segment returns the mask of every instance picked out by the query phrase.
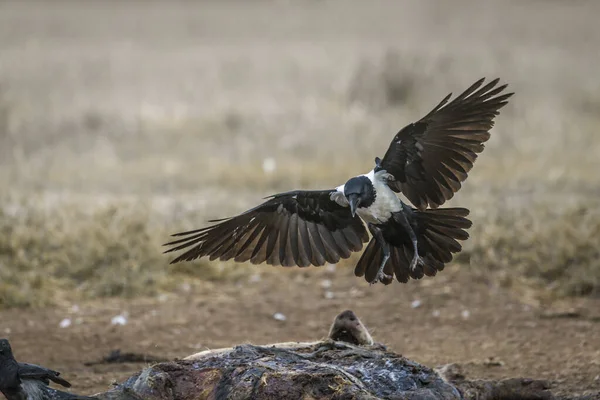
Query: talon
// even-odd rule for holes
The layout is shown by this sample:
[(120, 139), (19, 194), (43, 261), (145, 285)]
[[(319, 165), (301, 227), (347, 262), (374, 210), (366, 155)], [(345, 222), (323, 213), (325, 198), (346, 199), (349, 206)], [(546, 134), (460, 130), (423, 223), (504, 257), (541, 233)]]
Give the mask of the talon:
[(413, 271), (417, 268), (418, 265), (424, 265), (424, 261), (421, 256), (417, 255), (412, 259), (410, 266), (410, 270)]
[(384, 282), (388, 282), (389, 283), (393, 278), (394, 277), (390, 275), (382, 272), (380, 276), (378, 276), (378, 279), (380, 283), (387, 284)]
[(393, 278), (394, 277), (382, 271), (379, 271), (377, 275), (373, 280), (374, 281), (369, 282), (370, 285), (376, 284), (378, 282), (385, 284), (386, 281), (390, 282)]

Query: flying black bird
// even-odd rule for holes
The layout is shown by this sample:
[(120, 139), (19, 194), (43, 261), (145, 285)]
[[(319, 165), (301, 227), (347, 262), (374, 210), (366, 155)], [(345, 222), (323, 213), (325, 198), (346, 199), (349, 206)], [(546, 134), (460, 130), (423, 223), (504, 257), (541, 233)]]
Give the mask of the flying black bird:
[(8, 400), (95, 400), (95, 398), (77, 395), (57, 390), (49, 387), (50, 381), (57, 383), (65, 387), (71, 387), (71, 383), (60, 377), (60, 373), (37, 365), (17, 362), (13, 355), (11, 347), (7, 339), (0, 339), (0, 390)]
[[(499, 78), (485, 84), (482, 78), (449, 103), (451, 93), (423, 118), (406, 126), (396, 134), (383, 158), (375, 158), (375, 168), (367, 174), (356, 176), (334, 189), (305, 191), (298, 190), (272, 195), (262, 204), (234, 217), (209, 221), (216, 224), (200, 229), (174, 234), (183, 238), (164, 244), (172, 247), (164, 253), (190, 248), (171, 262), (189, 261), (205, 256), (215, 259), (288, 266), (320, 266), (326, 262), (335, 263), (361, 249), (369, 239), (363, 220), (373, 236), (355, 268), (355, 276), (364, 276), (369, 283), (391, 283), (394, 275), (399, 282), (434, 275), (452, 260), (452, 254), (461, 251), (459, 240), (466, 240), (471, 221), (467, 219), (470, 210), (463, 208), (437, 209), (458, 191), (490, 135), (489, 130), (494, 126), (494, 119), (513, 93), (501, 94), (507, 85), (497, 86)], [(417, 208), (409, 207), (395, 193), (401, 193)]]

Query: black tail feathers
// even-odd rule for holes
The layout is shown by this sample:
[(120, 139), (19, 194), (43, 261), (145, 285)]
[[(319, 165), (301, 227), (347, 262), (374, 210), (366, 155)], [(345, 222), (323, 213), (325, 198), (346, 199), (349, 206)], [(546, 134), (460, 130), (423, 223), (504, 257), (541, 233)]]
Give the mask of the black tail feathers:
[[(453, 254), (461, 251), (462, 247), (459, 241), (467, 240), (469, 236), (466, 230), (471, 227), (472, 222), (466, 218), (469, 214), (469, 210), (464, 208), (447, 208), (419, 211), (414, 210), (409, 219), (417, 237), (419, 254), (423, 260), (423, 264), (418, 264), (414, 270), (409, 269), (414, 252), (412, 244), (408, 235), (400, 226), (392, 223), (382, 227), (384, 231), (384, 237), (390, 244), (391, 255), (384, 268), (384, 272), (390, 276), (395, 276), (399, 282), (406, 283), (410, 279), (421, 279), (424, 275), (433, 276), (443, 269), (445, 265), (453, 259)], [(383, 258), (383, 252), (381, 247), (373, 237), (355, 267), (355, 276), (364, 276), (368, 282), (372, 282), (375, 278)], [(391, 284), (393, 278), (381, 283)]]

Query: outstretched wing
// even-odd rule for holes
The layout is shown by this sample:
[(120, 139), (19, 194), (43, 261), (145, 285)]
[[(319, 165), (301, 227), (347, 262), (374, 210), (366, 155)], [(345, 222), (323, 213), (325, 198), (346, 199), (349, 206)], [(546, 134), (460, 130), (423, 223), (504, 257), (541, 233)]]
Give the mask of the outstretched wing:
[(61, 374), (56, 371), (48, 369), (44, 367), (33, 364), (23, 363), (18, 363), (19, 369), (19, 377), (22, 379), (31, 379), (38, 380), (44, 382), (47, 386), (52, 381), (65, 387), (71, 387), (71, 384), (67, 381), (59, 376)]
[(368, 241), (368, 235), (362, 222), (358, 216), (352, 217), (350, 210), (332, 199), (336, 194), (336, 189), (321, 191), (293, 191), (272, 196), (264, 203), (235, 217), (210, 221), (218, 223), (201, 229), (175, 234), (184, 237), (164, 245), (173, 247), (164, 253), (190, 248), (171, 262), (189, 261), (205, 256), (212, 260), (216, 259), (225, 260), (233, 259), (237, 262), (249, 261), (254, 264), (266, 263), (271, 265), (294, 266), (324, 265), (325, 262), (336, 263), (342, 258), (348, 258), (352, 252), (360, 251), (364, 242)]
[(507, 100), (513, 93), (499, 95), (508, 85), (496, 86), (500, 79), (494, 80), (482, 87), (485, 77), (475, 83), (455, 99), (448, 103), (452, 94), (448, 95), (428, 114), (417, 122), (408, 125), (397, 133), (379, 166), (394, 176), (395, 180), (389, 182), (389, 187), (396, 192), (401, 192), (419, 209), (436, 208), (451, 198), (461, 187), (461, 183), (465, 180), (479, 153), (483, 151), (484, 144), (490, 137), (489, 130), (493, 127), (495, 116), (499, 114), (498, 110), (507, 104)]

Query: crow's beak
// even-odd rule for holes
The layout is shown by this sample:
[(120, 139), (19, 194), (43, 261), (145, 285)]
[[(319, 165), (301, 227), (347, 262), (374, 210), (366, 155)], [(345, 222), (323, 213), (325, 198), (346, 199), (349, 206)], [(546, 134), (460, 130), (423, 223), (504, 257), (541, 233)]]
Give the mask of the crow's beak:
[(358, 195), (354, 194), (352, 194), (348, 196), (348, 200), (352, 217), (355, 217), (357, 207), (359, 206), (360, 202)]

